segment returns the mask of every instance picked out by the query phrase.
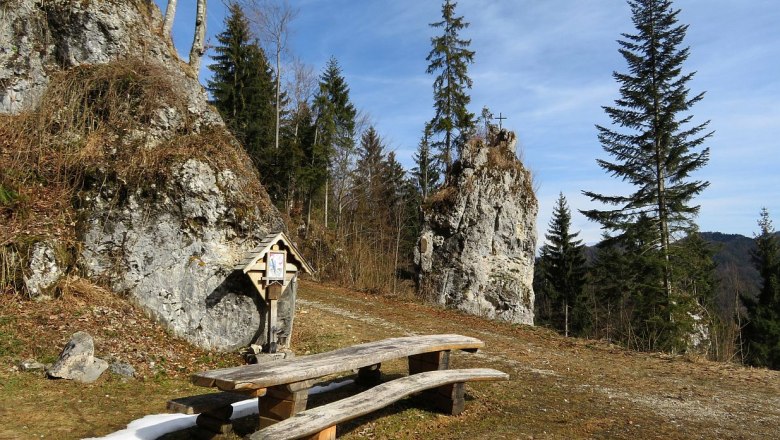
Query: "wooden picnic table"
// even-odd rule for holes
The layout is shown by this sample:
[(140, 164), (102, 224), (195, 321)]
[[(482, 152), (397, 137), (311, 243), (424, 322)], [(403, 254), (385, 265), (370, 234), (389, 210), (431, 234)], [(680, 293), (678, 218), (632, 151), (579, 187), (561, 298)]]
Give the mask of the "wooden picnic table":
[(393, 338), (351, 346), (324, 353), (279, 360), (267, 363), (205, 371), (191, 376), (192, 384), (207, 387), (215, 387), (221, 390), (259, 397), (259, 407), (260, 427), (263, 428), (292, 416), (306, 409), (309, 388), (324, 377), (351, 370), (358, 370), (358, 381), (379, 383), (381, 362), (408, 357), (410, 375), (426, 371), (445, 370), (449, 369), (449, 355), (452, 350), (475, 352), (485, 344), (479, 339), (455, 334), (444, 334)]

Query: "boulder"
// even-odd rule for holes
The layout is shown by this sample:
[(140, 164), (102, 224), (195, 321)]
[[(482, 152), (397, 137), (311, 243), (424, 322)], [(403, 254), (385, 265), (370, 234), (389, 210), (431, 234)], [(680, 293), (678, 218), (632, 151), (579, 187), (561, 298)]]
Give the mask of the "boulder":
[(131, 378), (135, 376), (135, 370), (133, 366), (126, 362), (122, 361), (113, 361), (109, 366), (111, 372), (117, 375), (127, 378)]
[(28, 360), (21, 361), (18, 365), (19, 370), (27, 372), (28, 371), (43, 371), (47, 368), (45, 365), (33, 359), (26, 359)]
[(532, 285), (536, 244), (536, 232), (535, 228), (538, 205), (532, 186), (530, 174), (515, 155), (516, 136), (505, 130), (498, 133), (492, 132), (489, 143), (482, 140), (472, 140), (465, 147), (460, 159), (454, 163), (444, 187), (429, 197), (423, 209), (424, 222), (414, 257), (417, 268), (419, 293), (427, 300), (487, 318), (532, 325), (534, 297)]
[(97, 380), (100, 376), (109, 366), (107, 362), (101, 359), (94, 357), (94, 342), (92, 336), (85, 332), (78, 332), (73, 334), (70, 340), (64, 348), (55, 364), (47, 370), (47, 375), (51, 378), (58, 378), (75, 380), (79, 382), (87, 383), (91, 383)]

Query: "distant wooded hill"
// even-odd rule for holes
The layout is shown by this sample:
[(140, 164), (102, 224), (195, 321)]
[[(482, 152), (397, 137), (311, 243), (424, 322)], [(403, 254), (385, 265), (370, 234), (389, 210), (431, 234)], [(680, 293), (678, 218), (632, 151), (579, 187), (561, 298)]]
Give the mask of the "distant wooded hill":
[[(714, 259), (717, 265), (717, 274), (719, 282), (716, 295), (716, 300), (720, 310), (733, 310), (735, 303), (736, 295), (757, 296), (762, 282), (761, 278), (753, 263), (752, 254), (756, 247), (754, 239), (738, 234), (728, 234), (717, 232), (701, 232), (702, 237), (708, 242), (713, 244), (716, 249)], [(596, 246), (587, 246), (585, 252), (588, 263), (592, 262), (596, 254)], [(780, 237), (780, 231), (776, 234)]]
[(735, 289), (742, 291), (751, 296), (757, 295), (762, 281), (759, 273), (753, 264), (752, 253), (756, 248), (755, 239), (736, 234), (727, 234), (716, 232), (704, 232), (700, 234), (704, 239), (716, 246), (715, 260), (720, 283), (719, 294), (726, 288), (732, 296)]

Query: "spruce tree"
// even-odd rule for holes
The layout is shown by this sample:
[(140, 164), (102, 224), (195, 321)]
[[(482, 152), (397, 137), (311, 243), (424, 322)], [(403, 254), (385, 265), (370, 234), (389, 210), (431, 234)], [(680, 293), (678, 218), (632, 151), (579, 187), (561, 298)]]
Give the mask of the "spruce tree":
[(235, 3), (229, 5), (229, 14), (225, 21), (225, 30), (217, 36), (218, 43), (215, 48), (214, 63), (208, 67), (213, 73), (207, 87), (212, 97), (212, 102), (218, 110), (231, 131), (245, 147), (264, 177), (270, 169), (265, 162), (267, 157), (266, 152), (268, 146), (273, 144), (274, 120), (273, 93), (273, 83), (269, 66), (262, 51), (250, 31), (248, 21), (241, 7)]
[[(350, 100), (348, 86), (336, 59), (332, 56), (320, 78), (319, 91), (314, 101), (315, 123), (315, 141), (313, 147), (313, 156), (317, 159), (312, 161), (312, 175), (315, 176), (313, 190), (318, 190), (325, 184), (330, 175), (329, 168), (335, 155), (350, 156), (354, 149), (355, 126), (356, 110)], [(326, 216), (328, 209), (325, 205)], [(313, 197), (313, 192), (309, 198)]]
[(434, 81), (433, 90), (435, 115), (429, 123), (433, 134), (442, 134), (444, 138), (434, 144), (440, 150), (440, 157), (447, 173), (453, 161), (453, 149), (459, 154), (465, 143), (475, 132), (475, 123), (474, 114), (469, 112), (467, 107), (471, 99), (467, 92), (474, 84), (467, 72), (468, 65), (473, 63), (474, 51), (468, 50), (472, 40), (461, 39), (459, 32), (468, 27), (469, 23), (465, 22), (462, 16), (455, 16), (456, 2), (445, 0), (442, 6), (442, 21), (431, 23), (431, 27), (442, 29), (442, 35), (431, 38), (432, 49), (426, 59), (429, 63), (427, 73), (437, 75)]
[(431, 151), (429, 141), (430, 133), (427, 126), (418, 146), (417, 152), (413, 155), (413, 159), (416, 165), (410, 172), (420, 195), (420, 199), (424, 202), (427, 198), (436, 188), (440, 177), (438, 168), (434, 156)]
[(586, 273), (583, 241), (577, 239), (579, 232), (571, 233), (571, 212), (562, 192), (553, 211), (553, 216), (549, 224), (548, 231), (545, 236), (547, 241), (541, 248), (540, 264), (543, 269), (545, 291), (549, 297), (553, 319), (551, 323), (568, 335), (571, 328), (576, 333), (582, 329), (584, 314), (581, 303)]
[(762, 278), (762, 285), (758, 298), (742, 297), (743, 302), (747, 308), (749, 321), (743, 334), (747, 344), (746, 361), (755, 366), (763, 366), (773, 369), (780, 369), (780, 242), (774, 230), (768, 211), (763, 208), (758, 223), (761, 232), (755, 237), (756, 249), (753, 254), (753, 261)]
[(693, 105), (702, 99), (703, 93), (690, 97), (687, 85), (695, 73), (682, 74), (682, 67), (689, 54), (689, 48), (681, 48), (688, 26), (676, 23), (679, 10), (673, 9), (671, 0), (628, 0), (636, 34), (622, 34), (619, 51), (628, 64), (628, 72), (612, 74), (620, 86), (620, 97), (612, 107), (603, 107), (615, 128), (597, 126), (599, 141), (613, 161), (598, 159), (598, 165), (609, 174), (633, 185), (637, 189), (628, 195), (608, 195), (584, 191), (592, 200), (614, 206), (614, 209), (582, 211), (587, 217), (602, 224), (616, 242), (623, 242), (630, 237), (638, 238), (646, 247), (637, 251), (645, 261), (659, 267), (645, 269), (646, 273), (661, 273), (656, 283), (661, 287), (660, 298), (653, 298), (655, 287), (649, 287), (641, 295), (649, 301), (645, 308), (650, 315), (644, 319), (663, 322), (663, 328), (673, 324), (674, 290), (670, 260), (675, 237), (693, 227), (699, 207), (691, 204), (692, 199), (708, 186), (708, 182), (690, 179), (691, 174), (705, 165), (709, 158), (709, 148), (701, 148), (711, 133), (705, 133), (708, 122), (691, 126), (692, 115), (688, 114)]

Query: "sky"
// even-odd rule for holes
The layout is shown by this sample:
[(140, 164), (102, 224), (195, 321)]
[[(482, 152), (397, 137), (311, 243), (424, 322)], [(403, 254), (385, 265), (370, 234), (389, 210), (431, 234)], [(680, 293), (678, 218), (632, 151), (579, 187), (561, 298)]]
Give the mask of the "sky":
[[(610, 159), (599, 144), (595, 125), (611, 125), (601, 107), (611, 105), (618, 96), (618, 86), (611, 74), (627, 70), (616, 41), (625, 33), (634, 33), (629, 7), (624, 0), (459, 0), (455, 11), (471, 25), (461, 33), (477, 54), (468, 72), (473, 81), (470, 110), (478, 115), (484, 106), (507, 117), (503, 124), (518, 135), (518, 155), (533, 174), (539, 205), (537, 229), (541, 245), (558, 195), (563, 192), (573, 212), (572, 227), (588, 245), (599, 241), (602, 231), (577, 211), (601, 207), (581, 194), (582, 189), (607, 194), (627, 194), (631, 189), (599, 168), (595, 159)], [(712, 150), (709, 164), (692, 176), (711, 184), (694, 202), (702, 206), (697, 222), (701, 230), (753, 236), (761, 207), (766, 207), (780, 229), (780, 25), (780, 4), (775, 0), (676, 0), (673, 5), (681, 10), (678, 22), (690, 25), (684, 43), (691, 51), (683, 72), (697, 72), (688, 84), (692, 95), (706, 91), (704, 99), (692, 108), (693, 124), (708, 121), (714, 134), (705, 144)], [(409, 170), (424, 124), (433, 117), (432, 76), (425, 73), (431, 38), (440, 32), (428, 25), (441, 19), (441, 0), (288, 0), (298, 13), (291, 25), (290, 56), (298, 57), (320, 74), (331, 55), (339, 61), (355, 107), (368, 114), (386, 144)], [(180, 1), (174, 28), (174, 43), (185, 59), (192, 41), (195, 0)], [(226, 8), (221, 0), (208, 1), (207, 33), (210, 44), (223, 28)], [(206, 79), (209, 70), (204, 67), (200, 78)], [(167, 0), (154, 0), (164, 9)]]

